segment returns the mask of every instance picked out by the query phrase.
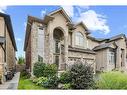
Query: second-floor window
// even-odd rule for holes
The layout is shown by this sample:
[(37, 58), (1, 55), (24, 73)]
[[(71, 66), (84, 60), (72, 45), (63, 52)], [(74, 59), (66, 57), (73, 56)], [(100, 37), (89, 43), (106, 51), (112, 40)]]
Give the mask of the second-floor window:
[(84, 37), (82, 33), (78, 32), (76, 32), (75, 35), (75, 45), (77, 46), (84, 47)]
[(60, 41), (58, 40), (56, 40), (55, 45), (55, 53), (60, 53)]

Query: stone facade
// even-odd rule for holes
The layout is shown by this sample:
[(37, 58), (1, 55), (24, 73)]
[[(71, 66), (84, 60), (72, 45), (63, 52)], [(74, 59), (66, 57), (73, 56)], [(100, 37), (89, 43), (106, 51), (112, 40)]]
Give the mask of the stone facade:
[(15, 55), (15, 50), (13, 45), (8, 31), (6, 33), (6, 63), (8, 64), (8, 68), (7, 66), (8, 70), (11, 69), (15, 68), (16, 60), (15, 62), (16, 53)]
[[(71, 19), (69, 17), (63, 9), (59, 9), (45, 16), (44, 19), (39, 19), (35, 17), (30, 16), (29, 15), (27, 24), (25, 41), (24, 50), (26, 53), (26, 63), (28, 67), (32, 71), (34, 63), (38, 61), (39, 60), (38, 55), (42, 57), (43, 58), (43, 62), (50, 64), (54, 63), (58, 65), (59, 69), (57, 70), (61, 71), (66, 70), (70, 65), (75, 63), (77, 61), (75, 60), (80, 60), (84, 61), (84, 63), (90, 64), (94, 67), (94, 71), (99, 70), (99, 71), (103, 70), (108, 71), (112, 70), (115, 68), (121, 68), (120, 63), (121, 65), (121, 60), (124, 65), (121, 67), (127, 67), (125, 66), (126, 60), (126, 39), (125, 35), (121, 35), (107, 39), (98, 39), (90, 36), (90, 33), (85, 25), (81, 22), (77, 24), (72, 23)], [(113, 54), (117, 54), (116, 55), (111, 55), (111, 59), (109, 54), (111, 50), (113, 50)], [(42, 36), (39, 36), (38, 32), (41, 30), (37, 30), (41, 27), (42, 31), (40, 32)], [(115, 63), (109, 63), (110, 59)], [(121, 53), (119, 52), (122, 52), (122, 60), (121, 57)], [(38, 46), (40, 43), (40, 47)], [(27, 58), (30, 57), (30, 59)]]
[(0, 40), (0, 74), (2, 74), (2, 82), (5, 82), (5, 72), (7, 72), (7, 71), (15, 69), (16, 60), (14, 59), (16, 58), (15, 55), (16, 57), (15, 53), (17, 50), (17, 49), (14, 36), (11, 23), (10, 16), (2, 13), (0, 13), (0, 37), (6, 41), (2, 42), (4, 41), (1, 42)]

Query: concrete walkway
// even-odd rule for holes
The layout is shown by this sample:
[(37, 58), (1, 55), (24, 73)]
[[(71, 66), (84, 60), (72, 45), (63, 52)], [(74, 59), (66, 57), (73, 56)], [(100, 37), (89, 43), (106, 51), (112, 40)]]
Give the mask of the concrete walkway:
[(20, 72), (17, 72), (13, 78), (13, 79), (8, 81), (3, 84), (0, 84), (0, 88), (1, 90), (4, 89), (2, 90), (6, 89), (5, 90), (9, 89), (12, 90), (10, 89), (16, 90), (18, 88), (18, 84), (20, 76)]

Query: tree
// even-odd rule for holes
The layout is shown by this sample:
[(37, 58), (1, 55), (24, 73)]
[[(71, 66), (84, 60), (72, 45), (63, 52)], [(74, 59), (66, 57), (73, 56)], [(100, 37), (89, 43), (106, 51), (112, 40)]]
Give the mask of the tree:
[(18, 59), (18, 64), (24, 64), (25, 62), (25, 61), (24, 57), (20, 56)]

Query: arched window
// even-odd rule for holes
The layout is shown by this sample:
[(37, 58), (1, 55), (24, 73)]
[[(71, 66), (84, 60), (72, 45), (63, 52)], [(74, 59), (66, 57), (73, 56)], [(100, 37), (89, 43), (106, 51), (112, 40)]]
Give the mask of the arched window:
[(83, 33), (77, 32), (75, 34), (75, 45), (77, 46), (84, 47), (84, 36), (81, 34)]

